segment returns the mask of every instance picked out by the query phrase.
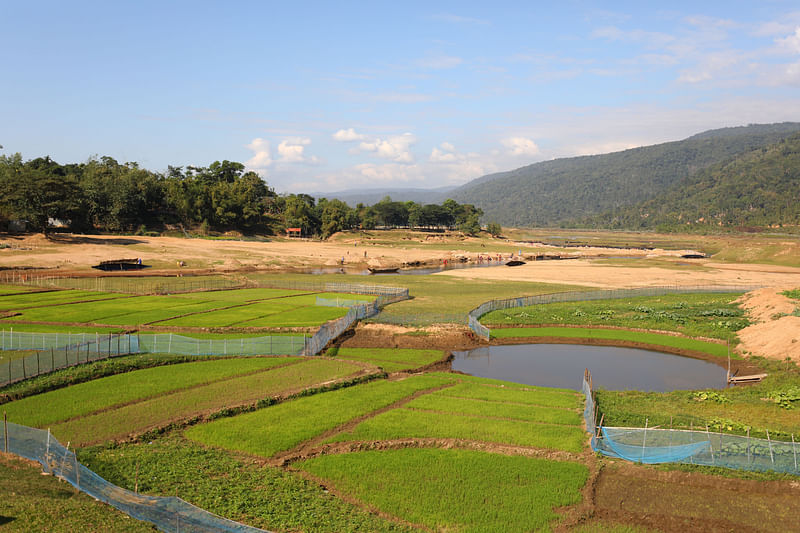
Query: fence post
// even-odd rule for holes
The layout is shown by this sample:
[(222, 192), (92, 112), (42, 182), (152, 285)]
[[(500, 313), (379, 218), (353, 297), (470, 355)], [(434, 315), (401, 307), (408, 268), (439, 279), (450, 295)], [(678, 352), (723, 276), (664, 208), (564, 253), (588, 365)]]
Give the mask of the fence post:
[(55, 348), (51, 347), (51, 371), (53, 371), (55, 370), (54, 359), (54, 349)]
[(772, 446), (771, 441), (768, 430), (766, 430), (767, 437), (770, 453), (771, 461), (774, 466), (774, 458)]
[(713, 444), (710, 437), (709, 429), (708, 424), (706, 424), (706, 428), (707, 438), (709, 439), (709, 443), (712, 460), (712, 464), (715, 464), (715, 459), (713, 449)]
[(797, 462), (797, 455), (794, 434), (792, 434), (792, 445), (794, 456), (794, 461), (795, 471), (799, 470), (798, 469)]
[(8, 453), (8, 444), (9, 440), (8, 433), (7, 414), (5, 410), (4, 413), (3, 417), (4, 425), (4, 449), (5, 453)]

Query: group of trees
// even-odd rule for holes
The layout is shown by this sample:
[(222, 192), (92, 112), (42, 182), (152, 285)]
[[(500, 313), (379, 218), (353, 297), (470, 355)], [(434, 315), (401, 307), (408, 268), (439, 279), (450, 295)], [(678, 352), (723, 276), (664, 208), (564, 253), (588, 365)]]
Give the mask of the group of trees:
[(137, 163), (120, 163), (109, 157), (94, 158), (85, 163), (61, 165), (47, 157), (24, 161), (19, 153), (11, 156), (0, 156), (0, 224), (6, 225), (13, 220), (25, 220), (31, 230), (46, 232), (58, 221), (75, 231), (131, 232), (145, 228), (158, 229), (170, 223), (207, 229), (270, 233), (279, 232), (288, 227), (300, 227), (305, 235), (328, 236), (338, 231), (357, 228), (396, 227), (458, 229), (468, 234), (479, 233), (482, 211), (469, 204), (459, 204), (451, 199), (439, 204), (422, 205), (414, 202), (396, 202), (387, 197), (373, 206), (359, 205), (352, 208), (340, 200), (316, 199), (306, 194), (277, 195), (255, 172), (246, 171), (241, 163), (219, 160), (206, 167), (171, 167), (163, 174), (140, 168)]

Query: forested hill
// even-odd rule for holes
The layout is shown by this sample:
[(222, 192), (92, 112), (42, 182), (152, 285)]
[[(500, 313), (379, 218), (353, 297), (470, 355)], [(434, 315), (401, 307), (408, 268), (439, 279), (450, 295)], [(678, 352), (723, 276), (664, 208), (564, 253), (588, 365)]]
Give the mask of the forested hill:
[(618, 228), (657, 228), (661, 230), (683, 230), (710, 227), (758, 227), (800, 224), (800, 133), (767, 147), (757, 149), (734, 159), (702, 170), (682, 180), (671, 188), (652, 199), (637, 205), (618, 209), (584, 220), (582, 225)]
[(508, 226), (545, 226), (558, 225), (634, 205), (654, 198), (706, 168), (729, 160), (739, 155), (776, 143), (800, 130), (800, 123), (782, 123), (769, 125), (756, 125), (708, 131), (683, 140), (602, 155), (568, 158), (537, 163), (511, 171), (482, 177), (450, 192), (449, 196), (459, 202), (468, 202), (484, 210), (484, 220), (495, 221)]

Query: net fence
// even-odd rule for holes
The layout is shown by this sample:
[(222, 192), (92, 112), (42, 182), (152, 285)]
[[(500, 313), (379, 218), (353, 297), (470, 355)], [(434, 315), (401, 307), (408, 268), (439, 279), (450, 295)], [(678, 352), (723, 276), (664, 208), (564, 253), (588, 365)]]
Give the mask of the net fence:
[(134, 518), (152, 523), (160, 530), (166, 532), (264, 532), (262, 530), (226, 519), (199, 508), (177, 497), (166, 497), (143, 495), (114, 485), (79, 463), (74, 452), (61, 444), (47, 431), (10, 423), (1, 426), (3, 450), (40, 463), (44, 471), (69, 483), (78, 490), (123, 512)]
[(247, 337), (216, 339), (209, 338), (203, 339), (189, 337), (176, 334), (137, 334), (140, 351), (151, 353), (163, 353), (183, 355), (203, 355), (216, 356), (239, 355), (243, 356), (258, 355), (298, 355), (305, 350), (307, 336), (275, 335), (256, 337)]
[(770, 471), (800, 475), (798, 460), (800, 447), (792, 434), (790, 442), (710, 432), (707, 427), (703, 430), (652, 428), (607, 427), (597, 420), (598, 413), (592, 387), (591, 375), (587, 370), (584, 374), (582, 389), (586, 400), (584, 414), (587, 431), (592, 434), (591, 445), (593, 450), (607, 456), (645, 464), (678, 463), (722, 467), (739, 470), (756, 471)]
[(0, 387), (12, 383), (72, 366), (117, 356), (141, 353), (137, 335), (119, 334), (68, 334), (17, 332), (3, 330), (4, 350), (12, 351), (16, 350), (20, 357), (13, 357), (7, 353), (0, 359)]
[(685, 293), (726, 293), (747, 292), (761, 287), (759, 286), (661, 286), (626, 289), (619, 289), (588, 291), (573, 291), (488, 301), (469, 312), (468, 317), (468, 325), (475, 334), (488, 340), (491, 335), (490, 329), (482, 324), (479, 319), (489, 312), (513, 308), (556, 303), (651, 296), (660, 296), (668, 294)]

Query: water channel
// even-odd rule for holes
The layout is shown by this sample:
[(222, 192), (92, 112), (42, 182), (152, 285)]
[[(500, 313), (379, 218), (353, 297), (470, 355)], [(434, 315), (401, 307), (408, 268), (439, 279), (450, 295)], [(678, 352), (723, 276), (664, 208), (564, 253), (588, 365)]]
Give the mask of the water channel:
[(532, 385), (580, 390), (584, 368), (591, 370), (595, 388), (604, 388), (608, 390), (636, 390), (661, 392), (675, 390), (715, 388), (724, 388), (726, 384), (726, 371), (722, 367), (702, 360), (647, 350), (620, 347), (559, 344), (527, 344), (484, 347), (462, 352), (454, 352), (453, 370), (477, 376)]

